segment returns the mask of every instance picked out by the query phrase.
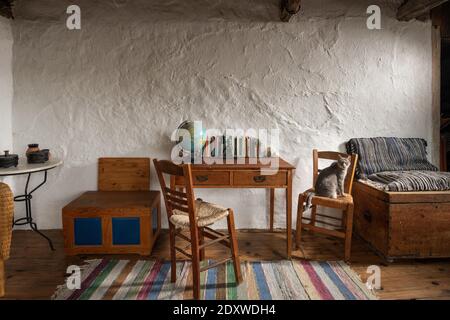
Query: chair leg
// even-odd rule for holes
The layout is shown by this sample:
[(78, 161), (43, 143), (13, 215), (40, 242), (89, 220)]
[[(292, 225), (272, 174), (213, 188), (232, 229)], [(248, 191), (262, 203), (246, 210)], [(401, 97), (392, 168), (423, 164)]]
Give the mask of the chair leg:
[(297, 214), (296, 231), (296, 235), (295, 239), (296, 247), (299, 248), (301, 240), (302, 224), (303, 212), (303, 208), (304, 208), (303, 204), (305, 201), (305, 197), (303, 194), (299, 194), (298, 203)]
[(347, 211), (345, 210), (343, 210), (342, 215), (341, 223), (341, 227), (345, 229), (347, 221)]
[(227, 217), (228, 230), (230, 238), (230, 247), (231, 253), (233, 260), (233, 265), (235, 273), (236, 281), (237, 284), (241, 283), (243, 279), (242, 277), (240, 261), (239, 256), (237, 240), (234, 221), (234, 214), (232, 209), (229, 209), (229, 214)]
[(200, 294), (201, 290), (200, 285), (200, 261), (199, 238), (199, 233), (198, 235), (199, 228), (195, 225), (190, 225), (191, 245), (192, 262), (193, 282), (193, 295), (195, 300), (200, 300)]
[(175, 233), (176, 231), (174, 226), (169, 222), (169, 235), (170, 249), (171, 269), (171, 282), (176, 282), (176, 259), (175, 240)]
[(200, 283), (200, 265), (199, 256), (194, 254), (192, 258), (192, 262), (193, 282), (193, 297), (196, 301), (200, 299), (200, 290), (201, 292)]
[(346, 218), (345, 239), (345, 261), (350, 261), (351, 253), (352, 234), (353, 226), (353, 204), (349, 204), (347, 209), (346, 212)]
[(4, 260), (0, 259), (0, 298), (5, 296), (5, 273)]
[[(204, 244), (205, 240), (204, 234), (204, 230), (203, 228), (199, 228), (198, 230), (199, 234), (199, 240), (200, 244)], [(201, 261), (205, 260), (205, 248), (201, 248), (199, 253), (200, 261)]]

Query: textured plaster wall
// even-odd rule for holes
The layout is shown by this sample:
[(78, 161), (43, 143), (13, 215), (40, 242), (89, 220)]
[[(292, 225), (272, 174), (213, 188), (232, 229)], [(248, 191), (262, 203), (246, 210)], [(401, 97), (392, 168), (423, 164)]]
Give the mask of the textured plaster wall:
[[(84, 191), (96, 189), (97, 158), (103, 156), (143, 156), (168, 158), (171, 150), (170, 133), (183, 119), (202, 120), (207, 128), (281, 128), (281, 155), (297, 167), (294, 182), (294, 213), (297, 193), (311, 185), (311, 149), (343, 150), (343, 142), (352, 137), (389, 136), (422, 137), (432, 142), (431, 73), (431, 24), (421, 22), (398, 22), (395, 18), (396, 1), (305, 0), (303, 12), (289, 23), (278, 23), (277, 0), (243, 1), (78, 1), (82, 11), (82, 30), (69, 32), (65, 27), (67, 1), (21, 1), (17, 2), (14, 29), (14, 101), (13, 124), (15, 151), (24, 152), (27, 143), (36, 142), (52, 149), (54, 154), (64, 158), (64, 168), (53, 171), (45, 188), (36, 194), (35, 211), (38, 223), (43, 228), (61, 227), (61, 208)], [(263, 190), (200, 190), (197, 196), (235, 208), (238, 228), (265, 228), (268, 223), (268, 194)], [(382, 7), (382, 30), (369, 31), (366, 27), (366, 7), (375, 2)], [(284, 227), (284, 191), (277, 191), (276, 226)], [(152, 188), (159, 188), (153, 171)]]
[(0, 151), (12, 148), (12, 105), (13, 91), (12, 68), (12, 53), (13, 39), (11, 25), (9, 20), (0, 16), (0, 92)]
[[(12, 130), (12, 108), (13, 88), (12, 65), (12, 53), (13, 41), (12, 30), (10, 20), (0, 16), (0, 153), (3, 154), (3, 150), (11, 150), (13, 145)], [(11, 179), (5, 179), (0, 177), (0, 181), (4, 181), (11, 184), (12, 183)]]

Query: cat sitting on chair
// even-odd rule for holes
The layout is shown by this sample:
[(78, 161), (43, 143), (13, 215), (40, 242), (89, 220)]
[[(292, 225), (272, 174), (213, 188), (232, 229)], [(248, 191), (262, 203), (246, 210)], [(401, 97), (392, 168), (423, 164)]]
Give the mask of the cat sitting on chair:
[(335, 199), (339, 196), (344, 196), (344, 184), (348, 169), (351, 163), (350, 157), (341, 157), (340, 155), (338, 160), (322, 170), (320, 172), (317, 178), (316, 183), (314, 187), (314, 192), (309, 192), (307, 196), (306, 203), (306, 209), (310, 208), (311, 206), (312, 197), (315, 196), (327, 197)]

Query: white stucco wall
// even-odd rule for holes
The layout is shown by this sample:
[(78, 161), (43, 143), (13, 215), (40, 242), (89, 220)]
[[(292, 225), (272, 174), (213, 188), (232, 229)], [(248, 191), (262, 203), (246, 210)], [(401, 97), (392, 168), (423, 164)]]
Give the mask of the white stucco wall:
[(0, 16), (0, 95), (0, 149), (1, 151), (12, 148), (12, 103), (13, 91), (12, 68), (12, 50), (13, 40), (10, 20)]
[[(8, 150), (12, 151), (13, 142), (12, 133), (12, 110), (13, 88), (12, 65), (12, 51), (13, 41), (12, 30), (10, 20), (0, 16), (0, 154), (3, 154), (3, 150)], [(0, 177), (0, 181), (3, 181), (9, 184), (12, 184), (12, 179), (7, 179)]]
[[(311, 185), (311, 154), (313, 148), (343, 151), (343, 143), (351, 137), (389, 136), (422, 137), (432, 142), (431, 73), (431, 24), (421, 22), (398, 22), (395, 18), (396, 4), (388, 1), (304, 0), (303, 13), (288, 23), (278, 22), (277, 0), (257, 1), (101, 1), (75, 1), (82, 9), (82, 30), (69, 32), (65, 27), (65, 11), (68, 1), (18, 1), (14, 26), (14, 100), (13, 125), (15, 149), (23, 152), (29, 142), (38, 142), (64, 158), (65, 166), (51, 174), (47, 186), (35, 195), (34, 213), (41, 228), (61, 228), (61, 207), (84, 191), (96, 189), (97, 158), (103, 156), (141, 156), (168, 158), (171, 150), (169, 134), (183, 119), (200, 120), (209, 128), (281, 128), (281, 155), (297, 167), (294, 182), (294, 196)], [(264, 190), (200, 190), (198, 196), (235, 209), (237, 228), (264, 228), (268, 225), (267, 195)], [(369, 31), (366, 27), (366, 7), (375, 3), (382, 5), (382, 30)], [(284, 227), (284, 191), (276, 192), (276, 226)], [(159, 188), (153, 171), (152, 187)]]

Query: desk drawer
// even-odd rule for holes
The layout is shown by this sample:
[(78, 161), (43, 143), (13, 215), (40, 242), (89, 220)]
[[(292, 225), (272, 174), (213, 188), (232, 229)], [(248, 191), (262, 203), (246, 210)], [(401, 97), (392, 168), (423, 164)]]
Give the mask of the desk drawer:
[(221, 185), (226, 186), (230, 185), (230, 172), (226, 171), (194, 171), (192, 172), (193, 180), (193, 184), (196, 185)]
[(287, 183), (287, 171), (279, 171), (278, 173), (271, 175), (261, 175), (261, 173), (258, 169), (258, 171), (249, 171), (233, 172), (233, 184), (236, 186), (285, 186)]

